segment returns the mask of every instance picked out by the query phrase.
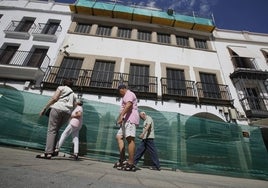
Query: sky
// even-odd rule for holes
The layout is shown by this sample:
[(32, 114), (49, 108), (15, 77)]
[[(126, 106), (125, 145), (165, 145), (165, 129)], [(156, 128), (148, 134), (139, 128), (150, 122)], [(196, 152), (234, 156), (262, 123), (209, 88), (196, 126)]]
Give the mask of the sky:
[[(217, 28), (222, 29), (242, 31), (247, 31), (251, 32), (264, 33), (268, 34), (268, 0), (106, 0), (106, 2), (114, 2), (114, 1), (127, 3), (134, 4), (141, 6), (145, 6), (160, 9), (165, 11), (168, 9), (173, 9), (176, 14), (185, 13), (192, 15), (198, 15), (201, 17), (209, 18), (213, 19), (215, 24)], [(60, 2), (71, 3), (75, 2), (75, 0), (54, 0)]]

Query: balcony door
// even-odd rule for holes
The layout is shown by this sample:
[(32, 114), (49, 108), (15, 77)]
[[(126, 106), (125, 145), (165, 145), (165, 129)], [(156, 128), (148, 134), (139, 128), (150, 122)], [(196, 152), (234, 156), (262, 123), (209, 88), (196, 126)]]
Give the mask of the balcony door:
[(215, 74), (205, 73), (200, 73), (200, 79), (201, 81), (203, 94), (205, 98), (209, 98), (220, 99), (221, 97), (220, 91), (216, 76)]
[(20, 32), (28, 32), (33, 24), (34, 22), (35, 21), (31, 18), (27, 19), (29, 18), (26, 18), (22, 21), (21, 21), (15, 29), (15, 31)]
[(133, 90), (133, 91), (144, 92), (148, 92), (149, 90), (149, 65), (133, 64), (130, 65), (129, 75), (128, 84), (129, 88)]
[(112, 88), (113, 81), (114, 77), (114, 73), (115, 63), (116, 62), (108, 61), (97, 60), (94, 65), (90, 85), (92, 87), (99, 87), (108, 88)]
[(65, 79), (72, 79), (74, 82), (75, 84), (78, 79), (79, 74), (83, 63), (83, 58), (65, 57), (64, 58), (59, 68), (56, 78), (55, 82), (59, 84), (61, 84), (64, 78)]
[(47, 24), (46, 25), (42, 31), (42, 34), (54, 35), (56, 32), (59, 26), (59, 22), (55, 22), (51, 21)]
[(30, 58), (28, 62), (26, 62), (26, 66), (31, 67), (41, 67), (42, 64), (47, 54), (48, 49), (35, 48), (33, 52), (31, 53), (30, 54)]
[(167, 79), (167, 88), (168, 94), (177, 95), (185, 96), (186, 95), (186, 91), (185, 78), (184, 71), (182, 70), (168, 68), (166, 69)]
[(17, 46), (5, 46), (7, 47), (3, 50), (0, 50), (0, 64), (10, 64), (11, 61), (13, 57), (17, 51), (19, 47)]

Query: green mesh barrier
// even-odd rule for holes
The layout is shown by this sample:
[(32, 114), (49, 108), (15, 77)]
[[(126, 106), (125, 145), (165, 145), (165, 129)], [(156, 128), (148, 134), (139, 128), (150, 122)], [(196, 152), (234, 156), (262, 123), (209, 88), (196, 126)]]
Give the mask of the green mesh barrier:
[[(161, 111), (157, 111), (149, 107), (139, 106), (139, 111), (144, 111), (151, 115), (155, 122), (155, 132), (156, 136), (155, 143), (157, 147), (162, 168), (177, 169), (188, 172), (196, 172), (230, 176), (251, 178), (268, 180), (268, 154), (262, 138), (261, 131), (259, 127), (232, 124), (220, 122), (168, 112)], [(3, 145), (11, 145), (36, 149), (44, 150), (46, 137), (48, 117), (39, 117), (39, 112), (49, 99), (49, 96), (40, 95), (16, 90), (6, 86), (0, 86), (0, 130), (0, 143)], [(119, 111), (119, 106), (110, 104), (87, 100), (84, 100), (84, 120), (83, 127), (80, 132), (80, 154), (93, 159), (110, 162), (114, 163), (118, 158), (118, 149), (115, 137), (118, 127), (114, 124)], [(63, 151), (69, 153), (73, 152), (71, 137), (63, 145)], [(151, 161), (146, 154), (143, 160), (140, 161), (139, 165), (150, 165)], [(247, 132), (251, 135), (247, 138), (242, 135), (243, 130)], [(141, 125), (137, 130), (137, 136), (143, 131)], [(136, 144), (139, 144), (140, 140), (136, 138)], [(61, 132), (66, 128), (62, 127)]]

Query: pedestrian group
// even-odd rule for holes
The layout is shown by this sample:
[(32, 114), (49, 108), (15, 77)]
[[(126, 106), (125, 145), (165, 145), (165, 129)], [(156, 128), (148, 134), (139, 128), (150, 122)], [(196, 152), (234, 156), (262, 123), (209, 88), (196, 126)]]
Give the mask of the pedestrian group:
[[(160, 165), (154, 141), (155, 136), (154, 131), (154, 122), (152, 118), (144, 112), (138, 112), (137, 97), (131, 90), (127, 89), (126, 85), (123, 84), (118, 86), (118, 91), (122, 98), (120, 112), (118, 116), (117, 123), (120, 127), (116, 135), (116, 139), (118, 144), (119, 154), (119, 160), (115, 163), (113, 167), (119, 170), (132, 171), (136, 171), (138, 163), (147, 150), (149, 152), (153, 165), (150, 169), (153, 170), (160, 170)], [(82, 99), (77, 97), (72, 90), (73, 82), (67, 79), (63, 81), (63, 85), (58, 87), (53, 95), (45, 106), (40, 112), (40, 116), (48, 114), (48, 125), (45, 150), (43, 154), (36, 155), (36, 158), (46, 159), (50, 159), (55, 156), (58, 156), (61, 147), (68, 136), (72, 135), (74, 147), (73, 158), (78, 161), (79, 145), (79, 132), (82, 126), (83, 120), (83, 103)], [(140, 119), (144, 120), (143, 126), (143, 130), (139, 137), (141, 141), (136, 151), (135, 141), (136, 133), (136, 128), (139, 124)], [(68, 125), (61, 135), (59, 141), (58, 139), (60, 127), (68, 123)], [(126, 158), (125, 149), (125, 140), (127, 143), (128, 158)]]

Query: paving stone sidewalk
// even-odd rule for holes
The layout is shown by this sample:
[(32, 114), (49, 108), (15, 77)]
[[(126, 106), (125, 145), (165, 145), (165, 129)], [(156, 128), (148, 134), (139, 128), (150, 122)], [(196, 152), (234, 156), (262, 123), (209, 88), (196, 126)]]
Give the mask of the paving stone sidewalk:
[(268, 188), (268, 181), (220, 176), (194, 173), (187, 173), (179, 171), (163, 170), (159, 171), (155, 171), (145, 168), (132, 172), (121, 171), (113, 168), (113, 164), (83, 158), (79, 161), (75, 161), (67, 156), (61, 156), (48, 160), (34, 158), (36, 154), (40, 154), (40, 151), (36, 151), (19, 148), (0, 146), (0, 188), (15, 188), (44, 188), (70, 188), (134, 188), (205, 188)]

